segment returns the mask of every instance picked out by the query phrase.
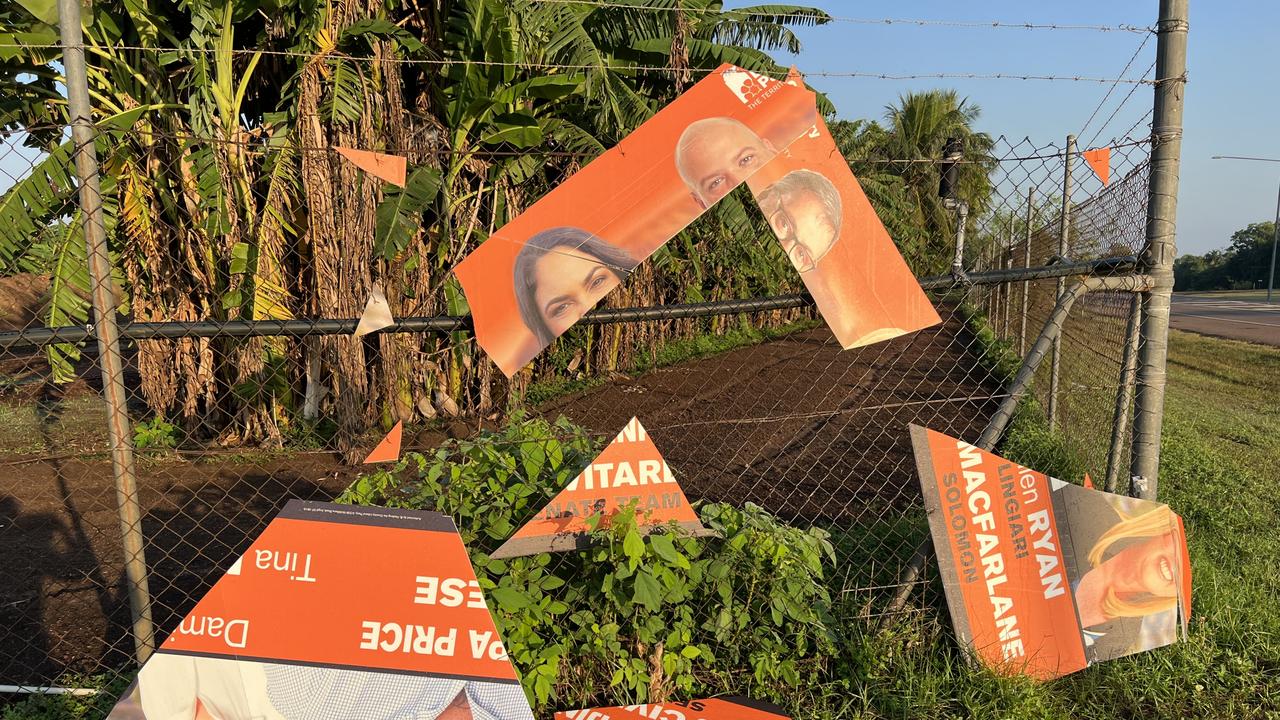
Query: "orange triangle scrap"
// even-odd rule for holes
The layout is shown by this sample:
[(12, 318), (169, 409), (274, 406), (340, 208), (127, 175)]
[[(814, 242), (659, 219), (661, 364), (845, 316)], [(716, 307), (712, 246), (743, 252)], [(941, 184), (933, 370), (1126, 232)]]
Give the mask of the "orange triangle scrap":
[(1083, 158), (1105, 186), (1109, 184), (1111, 147), (1105, 147), (1096, 149), (1087, 150), (1082, 153)]
[(711, 699), (597, 708), (557, 712), (554, 720), (791, 720), (782, 709), (772, 704), (741, 697), (725, 697)]
[(393, 325), (395, 321), (384, 293), (377, 285), (371, 289), (370, 295), (354, 332), (354, 337), (361, 337)]
[(639, 420), (633, 417), (608, 447), (534, 517), (492, 554), (492, 558), (506, 558), (585, 548), (590, 544), (590, 518), (598, 513), (603, 516), (602, 525), (617, 511), (634, 503), (638, 509), (637, 520), (643, 532), (672, 522), (693, 535), (704, 536), (714, 534), (702, 525), (666, 462)]
[(407, 171), (407, 162), (406, 157), (338, 146), (335, 150), (350, 162), (366, 172), (387, 182), (401, 187), (405, 186)]
[(402, 422), (397, 422), (390, 432), (383, 439), (369, 454), (364, 460), (364, 464), (387, 462), (394, 462), (399, 460), (402, 436)]

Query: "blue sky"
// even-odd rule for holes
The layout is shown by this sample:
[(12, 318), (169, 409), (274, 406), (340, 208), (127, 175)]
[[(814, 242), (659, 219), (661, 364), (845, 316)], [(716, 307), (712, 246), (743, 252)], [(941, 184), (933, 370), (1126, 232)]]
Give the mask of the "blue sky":
[[(1280, 158), (1280, 61), (1274, 29), (1280, 24), (1280, 3), (1273, 0), (1192, 1), (1178, 226), (1179, 253), (1198, 253), (1226, 245), (1232, 232), (1252, 222), (1270, 220), (1274, 215), (1280, 164), (1211, 160), (1210, 155), (1254, 155)], [(1125, 32), (938, 27), (838, 22), (797, 31), (805, 45), (800, 56), (782, 58), (809, 72), (936, 73), (941, 72), (1116, 77), (1134, 55), (1145, 35)], [(856, 78), (810, 77), (811, 84), (830, 95), (842, 117), (882, 117), (884, 107), (906, 91), (940, 87), (954, 88), (984, 110), (978, 127), (988, 133), (1062, 144), (1067, 133), (1078, 133), (1109, 87), (1099, 83), (1004, 80), (925, 79), (902, 81)], [(852, 1), (808, 0), (836, 17), (872, 19), (884, 18), (1153, 26), (1159, 5), (1155, 0), (1077, 0), (1069, 4), (991, 0), (981, 3), (873, 0)], [(1124, 132), (1151, 107), (1151, 87), (1142, 85), (1131, 96), (1097, 142)], [(1115, 90), (1081, 141), (1089, 139), (1131, 87), (1123, 84)], [(1155, 60), (1154, 36), (1130, 67), (1127, 77), (1139, 77)], [(743, 1), (726, 3), (733, 7), (756, 3)]]

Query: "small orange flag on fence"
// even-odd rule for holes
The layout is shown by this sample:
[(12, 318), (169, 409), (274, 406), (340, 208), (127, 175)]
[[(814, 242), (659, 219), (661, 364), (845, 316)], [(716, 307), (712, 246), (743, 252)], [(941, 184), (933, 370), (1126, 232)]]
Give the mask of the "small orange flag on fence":
[(364, 464), (384, 462), (394, 462), (399, 459), (402, 436), (402, 422), (397, 422), (392, 429), (364, 460)]
[(1104, 147), (1090, 150), (1087, 150), (1082, 153), (1083, 157), (1090, 167), (1106, 187), (1109, 183), (1110, 163), (1111, 147)]
[(405, 185), (407, 170), (407, 161), (405, 157), (343, 147), (334, 147), (337, 152), (357, 167), (387, 182), (401, 187)]

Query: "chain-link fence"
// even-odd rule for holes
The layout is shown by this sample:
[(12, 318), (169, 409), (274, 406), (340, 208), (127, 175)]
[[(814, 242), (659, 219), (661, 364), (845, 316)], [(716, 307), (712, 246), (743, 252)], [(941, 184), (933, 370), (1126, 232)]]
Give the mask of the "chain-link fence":
[[(140, 601), (162, 639), (288, 500), (337, 498), (364, 469), (356, 463), (395, 421), (405, 422), (405, 450), (431, 453), (454, 438), (471, 438), (528, 418), (566, 419), (600, 442), (611, 437), (634, 415), (644, 423), (692, 501), (755, 504), (788, 525), (828, 530), (836, 554), (827, 579), (842, 624), (871, 626), (887, 615), (932, 607), (915, 593), (928, 579), (905, 572), (928, 533), (906, 429), (913, 422), (966, 440), (979, 438), (1011, 397), (1013, 375), (1048, 323), (1062, 290), (1082, 277), (1136, 275), (1144, 246), (1152, 142), (1149, 113), (1108, 143), (1113, 181), (1104, 187), (1072, 146), (1001, 137), (970, 140), (962, 164), (986, 185), (967, 216), (963, 276), (947, 273), (957, 230), (955, 209), (931, 205), (911, 239), (885, 220), (943, 319), (938, 326), (869, 347), (844, 352), (823, 325), (744, 190), (639, 267), (599, 312), (557, 341), (529, 368), (507, 381), (474, 344), (451, 268), (500, 224), (598, 153), (559, 136), (533, 148), (500, 143), (465, 148), (409, 97), (429, 71), (383, 56), (375, 60), (323, 55), (298, 65), (296, 111), (286, 136), (270, 122), (241, 128), (233, 114), (182, 124), (157, 111), (95, 109), (104, 223), (113, 271), (139, 526), (121, 522), (120, 467), (113, 470), (90, 272), (70, 134), (61, 123), (10, 130), (4, 145), (3, 233), (17, 251), (0, 256), (0, 547), (0, 685), (47, 687), (126, 676), (133, 672)], [(1085, 294), (1072, 308), (1052, 360), (1041, 366), (1020, 412), (1054, 430), (1067, 479), (1128, 477), (1129, 410), (1137, 334), (1129, 315), (1135, 292), (1111, 290)], [(855, 149), (843, 146), (874, 203), (882, 177), (910, 178), (923, 166), (937, 178), (940, 154), (898, 158)], [(406, 189), (388, 189), (345, 162), (333, 149), (343, 145), (403, 154), (411, 167)], [(372, 337), (350, 335), (373, 286), (384, 289), (398, 324)], [(417, 168), (440, 170), (454, 183), (447, 211), (414, 198)], [(399, 77), (349, 109), (341, 75)], [(145, 594), (125, 572), (129, 535), (142, 539)], [(158, 62), (166, 50), (107, 49), (123, 67)], [(293, 61), (245, 51), (226, 56), (229, 63)], [(1110, 88), (1142, 88), (1147, 81), (1115, 81)], [(905, 587), (920, 602), (892, 602)]]

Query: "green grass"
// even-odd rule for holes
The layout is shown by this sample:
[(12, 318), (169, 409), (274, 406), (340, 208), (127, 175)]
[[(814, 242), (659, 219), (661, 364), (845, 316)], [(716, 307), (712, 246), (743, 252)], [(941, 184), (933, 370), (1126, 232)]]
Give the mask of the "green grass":
[[(849, 645), (853, 667), (850, 696), (856, 700), (842, 717), (1157, 718), (1280, 718), (1280, 512), (1274, 472), (1280, 468), (1280, 403), (1280, 349), (1174, 332), (1171, 342), (1170, 375), (1160, 494), (1187, 522), (1193, 569), (1193, 614), (1189, 640), (1169, 647), (1101, 664), (1047, 684), (998, 678), (965, 662), (951, 635), (949, 624), (935, 597), (917, 616), (904, 618), (884, 631), (855, 636)], [(1055, 455), (1054, 440), (1029, 421), (1011, 427), (1003, 453)]]
[[(1192, 297), (1199, 299), (1218, 299), (1257, 302), (1266, 302), (1266, 289), (1256, 290), (1232, 290), (1210, 291), (1179, 291), (1177, 295)], [(1272, 300), (1280, 299), (1280, 292), (1275, 292)]]
[(69, 676), (63, 679), (62, 687), (82, 689), (97, 689), (101, 691), (94, 695), (77, 696), (68, 694), (60, 695), (30, 695), (7, 706), (0, 705), (0, 720), (65, 720), (69, 718), (90, 720), (105, 717), (115, 703), (115, 699), (122, 694), (132, 679), (111, 675)]

